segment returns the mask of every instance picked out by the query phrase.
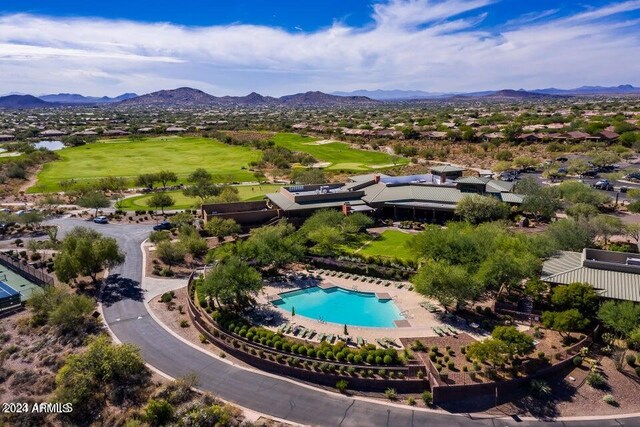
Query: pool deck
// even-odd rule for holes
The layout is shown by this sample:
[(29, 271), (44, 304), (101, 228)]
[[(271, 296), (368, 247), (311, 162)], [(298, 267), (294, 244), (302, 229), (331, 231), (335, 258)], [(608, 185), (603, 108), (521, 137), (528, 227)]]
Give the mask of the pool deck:
[(340, 335), (344, 335), (344, 325), (324, 322), (298, 315), (292, 317), (290, 312), (275, 307), (271, 302), (280, 299), (278, 294), (312, 286), (317, 286), (323, 289), (338, 287), (349, 290), (375, 293), (379, 299), (392, 299), (406, 319), (396, 321), (396, 327), (388, 328), (380, 328), (348, 326), (349, 336), (353, 339), (360, 337), (370, 343), (376, 343), (376, 339), (387, 337), (397, 341), (401, 338), (437, 336), (432, 328), (447, 324), (461, 332), (465, 332), (477, 339), (481, 339), (482, 335), (462, 323), (445, 323), (440, 317), (439, 313), (432, 313), (423, 308), (420, 304), (427, 301), (438, 307), (437, 302), (424, 297), (408, 289), (411, 283), (405, 282), (402, 290), (392, 286), (385, 287), (381, 284), (369, 283), (358, 280), (335, 277), (322, 274), (322, 281), (309, 279), (289, 281), (282, 283), (267, 283), (258, 298), (258, 303), (263, 304), (268, 308), (277, 312), (277, 318), (282, 319), (275, 324), (266, 326), (275, 331), (281, 324), (290, 323), (314, 330), (319, 333)]

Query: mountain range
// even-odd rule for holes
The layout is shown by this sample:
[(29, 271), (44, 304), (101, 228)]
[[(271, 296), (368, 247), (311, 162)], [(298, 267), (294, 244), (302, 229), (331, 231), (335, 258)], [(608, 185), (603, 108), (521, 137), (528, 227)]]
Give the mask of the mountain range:
[[(363, 96), (382, 101), (433, 99), (460, 97), (486, 97), (490, 98), (505, 97), (534, 98), (528, 94), (549, 95), (570, 95), (574, 96), (585, 95), (630, 94), (640, 94), (640, 88), (627, 84), (616, 86), (607, 87), (599, 86), (586, 86), (570, 89), (565, 89), (551, 88), (528, 90), (521, 89), (516, 91), (508, 89), (499, 91), (457, 92), (430, 92), (418, 90), (357, 90), (350, 92), (332, 92), (333, 95), (342, 96)], [(505, 93), (505, 91), (512, 91), (513, 93)]]
[(113, 103), (137, 97), (138, 95), (134, 93), (125, 93), (116, 97), (111, 98), (106, 96), (100, 97), (84, 96), (79, 94), (61, 93), (56, 94), (50, 94), (38, 96), (39, 99), (48, 102), (66, 104), (92, 104)]
[(184, 87), (172, 90), (163, 90), (143, 95), (120, 102), (119, 105), (126, 106), (218, 106), (222, 107), (243, 106), (273, 106), (277, 105), (295, 107), (311, 106), (318, 107), (327, 107), (348, 106), (376, 104), (380, 102), (363, 96), (339, 96), (318, 92), (309, 92), (283, 96), (279, 98), (264, 96), (253, 92), (245, 96), (229, 96), (217, 97), (196, 89)]
[(517, 90), (509, 89), (463, 93), (428, 92), (416, 90), (359, 90), (351, 92), (336, 92), (329, 94), (317, 91), (312, 91), (279, 97), (264, 96), (254, 92), (244, 96), (214, 96), (200, 90), (186, 87), (169, 90), (162, 90), (138, 96), (134, 93), (126, 93), (116, 97), (94, 97), (65, 93), (43, 95), (38, 97), (22, 94), (12, 94), (0, 97), (0, 108), (37, 108), (81, 105), (88, 106), (108, 105), (128, 107), (169, 106), (179, 106), (183, 107), (200, 106), (234, 107), (243, 106), (279, 106), (296, 108), (303, 107), (335, 107), (371, 106), (386, 102), (404, 101), (447, 100), (468, 100), (472, 99), (492, 101), (538, 100), (569, 96), (615, 95), (640, 95), (640, 88), (628, 84), (613, 87), (585, 86), (573, 89), (562, 89), (552, 88), (529, 90)]

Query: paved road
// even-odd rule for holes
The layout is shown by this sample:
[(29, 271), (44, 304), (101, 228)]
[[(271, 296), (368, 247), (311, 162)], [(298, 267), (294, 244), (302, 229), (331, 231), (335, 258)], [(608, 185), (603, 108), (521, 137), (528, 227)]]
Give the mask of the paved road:
[(178, 377), (194, 371), (199, 375), (201, 388), (208, 390), (226, 400), (261, 413), (303, 424), (322, 426), (507, 426), (526, 425), (563, 426), (567, 425), (600, 427), (640, 425), (640, 419), (628, 419), (543, 423), (522, 421), (511, 419), (474, 419), (464, 416), (436, 413), (413, 410), (409, 407), (394, 407), (378, 403), (352, 399), (336, 394), (323, 392), (287, 381), (236, 367), (208, 355), (180, 341), (156, 323), (146, 310), (140, 285), (142, 260), (140, 244), (147, 236), (151, 226), (133, 225), (98, 225), (90, 222), (72, 219), (50, 221), (60, 227), (62, 235), (75, 225), (88, 226), (118, 239), (127, 254), (125, 264), (112, 271), (103, 298), (103, 310), (106, 322), (119, 340), (140, 346), (145, 361), (159, 370), (173, 377)]

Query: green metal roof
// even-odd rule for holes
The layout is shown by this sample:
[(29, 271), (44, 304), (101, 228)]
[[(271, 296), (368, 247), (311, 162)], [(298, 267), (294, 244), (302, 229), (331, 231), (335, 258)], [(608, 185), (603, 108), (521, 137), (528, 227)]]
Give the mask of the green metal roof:
[(270, 193), (265, 196), (281, 209), (285, 211), (295, 211), (310, 210), (326, 208), (333, 208), (342, 206), (346, 201), (352, 206), (367, 205), (363, 200), (342, 200), (322, 201), (303, 203), (298, 203), (279, 193)]
[(502, 201), (506, 203), (521, 204), (522, 204), (524, 200), (524, 196), (522, 195), (507, 192), (503, 192), (499, 194), (499, 195)]
[(640, 274), (585, 267), (582, 266), (582, 254), (578, 252), (561, 252), (543, 263), (542, 281), (557, 284), (568, 284), (576, 282), (584, 282), (588, 283), (596, 289), (602, 297), (613, 299), (640, 302)]

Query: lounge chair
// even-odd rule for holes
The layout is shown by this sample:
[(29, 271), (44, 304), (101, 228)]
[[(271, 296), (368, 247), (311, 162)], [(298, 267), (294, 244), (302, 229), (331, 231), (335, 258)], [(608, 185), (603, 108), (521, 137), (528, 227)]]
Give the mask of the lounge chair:
[(399, 284), (396, 284), (397, 289), (401, 289), (405, 286), (401, 283), (397, 283)]
[(380, 339), (376, 339), (376, 341), (380, 347), (385, 348), (387, 348), (387, 344)]
[(321, 332), (318, 336), (318, 340), (321, 342), (325, 340), (326, 336), (326, 334), (322, 333)]
[(362, 337), (358, 336), (357, 339), (357, 344), (360, 348), (361, 347), (364, 345), (364, 339), (363, 341)]
[(315, 334), (316, 336), (316, 331), (314, 330), (309, 330), (308, 333), (307, 339), (308, 337), (308, 339), (312, 339)]
[(441, 336), (443, 336), (443, 334), (441, 330), (439, 329), (441, 328), (436, 327), (432, 327), (432, 329), (436, 335)]
[(294, 326), (295, 325), (289, 324), (286, 329), (284, 333), (286, 334), (290, 334), (293, 330)]
[(284, 332), (288, 325), (288, 323), (286, 323), (282, 325), (277, 329), (278, 333), (284, 333)]
[(454, 336), (458, 334), (458, 331), (450, 326), (448, 324), (446, 327), (448, 331), (452, 333)]

